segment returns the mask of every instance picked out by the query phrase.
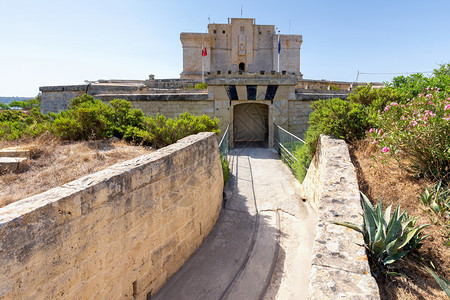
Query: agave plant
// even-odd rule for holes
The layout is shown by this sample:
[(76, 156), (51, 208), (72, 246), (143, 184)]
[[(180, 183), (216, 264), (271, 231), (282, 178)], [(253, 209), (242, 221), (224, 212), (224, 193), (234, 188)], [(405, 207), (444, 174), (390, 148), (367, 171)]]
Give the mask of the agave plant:
[(421, 202), (427, 207), (430, 207), (433, 212), (437, 215), (446, 218), (450, 218), (450, 191), (448, 187), (442, 187), (442, 182), (440, 181), (435, 184), (435, 185), (431, 193), (426, 189), (424, 193), (420, 197)]
[(346, 222), (334, 222), (335, 224), (344, 226), (355, 230), (363, 234), (368, 255), (372, 262), (383, 270), (387, 268), (392, 264), (398, 261), (411, 251), (415, 249), (419, 249), (422, 245), (422, 241), (428, 236), (420, 236), (420, 231), (428, 225), (415, 226), (418, 217), (410, 217), (405, 210), (400, 214), (400, 206), (397, 207), (391, 216), (391, 204), (383, 213), (381, 197), (378, 203), (373, 207), (368, 198), (361, 192), (362, 197), (363, 215), (364, 223), (362, 227), (355, 224)]

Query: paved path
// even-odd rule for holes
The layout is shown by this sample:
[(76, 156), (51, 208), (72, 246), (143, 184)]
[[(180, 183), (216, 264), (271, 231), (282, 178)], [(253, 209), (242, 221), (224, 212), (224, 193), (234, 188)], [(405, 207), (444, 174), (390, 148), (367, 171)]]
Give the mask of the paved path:
[(308, 285), (313, 232), (317, 220), (315, 214), (307, 203), (302, 202), (301, 187), (288, 169), (271, 149), (257, 148), (238, 148), (231, 152), (230, 164), (232, 175), (226, 190), (227, 195), (225, 205), (214, 228), (201, 246), (187, 262), (152, 299), (306, 299)]

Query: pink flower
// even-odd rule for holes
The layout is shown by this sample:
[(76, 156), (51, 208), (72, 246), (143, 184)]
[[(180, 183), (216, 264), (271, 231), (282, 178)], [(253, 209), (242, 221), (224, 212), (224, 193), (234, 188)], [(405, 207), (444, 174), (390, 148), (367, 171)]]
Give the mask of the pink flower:
[(389, 105), (394, 106), (398, 106), (398, 103), (394, 102), (393, 102)]
[(370, 128), (369, 133), (371, 133), (375, 131), (375, 129), (374, 128)]
[(445, 106), (444, 109), (445, 110), (450, 109), (450, 104), (449, 104)]
[(390, 151), (391, 150), (387, 147), (384, 147), (382, 150), (383, 153), (386, 153)]

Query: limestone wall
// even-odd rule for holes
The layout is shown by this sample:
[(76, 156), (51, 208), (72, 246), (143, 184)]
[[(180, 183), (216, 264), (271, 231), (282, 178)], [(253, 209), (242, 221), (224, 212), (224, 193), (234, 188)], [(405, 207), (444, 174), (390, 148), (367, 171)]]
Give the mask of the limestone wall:
[(156, 152), (133, 159), (35, 196), (17, 202), (0, 209), (0, 298), (5, 299), (147, 299), (148, 294), (153, 295), (183, 264), (202, 242), (214, 225), (221, 209), (223, 185), (222, 172), (216, 138), (213, 133), (201, 133), (187, 138)]
[(343, 140), (336, 139), (321, 135), (316, 153), (303, 183), (309, 201), (318, 213), (318, 224), (315, 231), (309, 289), (309, 299), (379, 299), (378, 287), (375, 280), (371, 275), (364, 246), (363, 236), (355, 231), (332, 223), (334, 221), (345, 221), (360, 224), (364, 223), (361, 216), (362, 210), (356, 174), (350, 158), (347, 146)]

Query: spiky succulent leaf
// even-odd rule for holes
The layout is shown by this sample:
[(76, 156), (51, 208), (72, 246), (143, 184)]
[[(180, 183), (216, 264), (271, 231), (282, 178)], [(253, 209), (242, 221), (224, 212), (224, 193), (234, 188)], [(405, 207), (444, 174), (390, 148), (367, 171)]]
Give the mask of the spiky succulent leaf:
[(440, 286), (445, 292), (450, 299), (450, 281), (441, 276), (438, 276), (434, 271), (429, 268), (425, 266), (425, 267), (427, 270), (433, 277)]
[(403, 248), (415, 235), (419, 233), (419, 231), (428, 226), (428, 224), (424, 224), (426, 225), (421, 225), (412, 229), (406, 233), (404, 234), (396, 240), (396, 247), (399, 249)]
[(363, 204), (364, 222), (365, 229), (367, 233), (368, 238), (368, 242), (371, 243), (375, 241), (376, 226), (375, 219), (375, 212), (373, 207), (370, 202), (364, 194), (362, 194), (363, 201), (362, 204)]
[(409, 253), (411, 251), (402, 251), (404, 252), (399, 252), (393, 255), (386, 257), (383, 262), (383, 265), (388, 265), (394, 263), (405, 256), (405, 255)]
[(384, 240), (381, 238), (379, 239), (371, 245), (371, 252), (377, 256), (377, 257), (381, 257), (385, 248)]
[(347, 222), (338, 222), (334, 221), (333, 223), (337, 225), (346, 226), (344, 227), (350, 228), (361, 233), (362, 234), (364, 234), (363, 229), (359, 226), (353, 223)]
[(423, 195), (420, 195), (420, 199), (422, 203), (426, 206), (429, 206), (431, 202), (431, 196), (428, 190), (429, 189), (426, 189)]
[(399, 249), (396, 245), (396, 241), (398, 240), (394, 240), (390, 242), (386, 247), (386, 251), (388, 255), (389, 256), (393, 255), (397, 253)]
[(385, 223), (386, 228), (387, 228), (389, 223), (390, 223), (391, 217), (391, 213), (392, 205), (389, 205), (386, 209), (383, 215), (383, 216)]
[(386, 243), (388, 243), (388, 244), (392, 241), (399, 235), (399, 231), (401, 230), (401, 214), (399, 217), (400, 210), (400, 206), (397, 206), (397, 207), (394, 212), (388, 225), (386, 236)]

